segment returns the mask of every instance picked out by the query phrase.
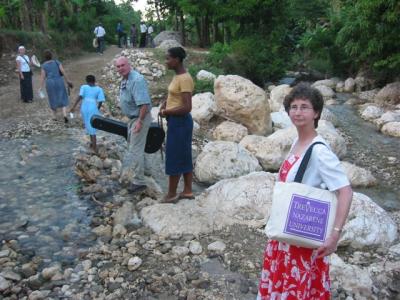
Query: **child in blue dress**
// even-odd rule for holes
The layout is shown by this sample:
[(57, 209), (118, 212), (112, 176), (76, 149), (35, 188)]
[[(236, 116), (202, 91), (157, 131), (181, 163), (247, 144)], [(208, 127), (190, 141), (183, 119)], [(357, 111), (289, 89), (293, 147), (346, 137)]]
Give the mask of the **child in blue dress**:
[(70, 111), (73, 112), (78, 103), (83, 99), (80, 112), (87, 132), (90, 136), (91, 144), (91, 149), (97, 154), (96, 135), (96, 129), (91, 126), (90, 120), (93, 115), (100, 115), (99, 110), (105, 98), (103, 90), (99, 87), (95, 85), (95, 76), (91, 75), (87, 75), (86, 80), (87, 84), (81, 86), (79, 95)]

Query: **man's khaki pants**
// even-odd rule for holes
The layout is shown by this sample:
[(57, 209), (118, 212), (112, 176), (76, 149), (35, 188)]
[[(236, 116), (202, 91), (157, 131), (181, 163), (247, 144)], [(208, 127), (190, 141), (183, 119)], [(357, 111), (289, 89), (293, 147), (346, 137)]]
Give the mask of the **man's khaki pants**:
[(138, 185), (145, 185), (144, 170), (144, 152), (146, 141), (147, 134), (152, 120), (151, 114), (148, 112), (142, 124), (141, 130), (137, 133), (133, 133), (132, 131), (136, 122), (137, 122), (138, 118), (132, 119), (128, 125), (128, 148), (125, 154), (122, 164), (122, 169), (120, 178), (120, 182), (124, 185), (129, 185), (132, 183)]

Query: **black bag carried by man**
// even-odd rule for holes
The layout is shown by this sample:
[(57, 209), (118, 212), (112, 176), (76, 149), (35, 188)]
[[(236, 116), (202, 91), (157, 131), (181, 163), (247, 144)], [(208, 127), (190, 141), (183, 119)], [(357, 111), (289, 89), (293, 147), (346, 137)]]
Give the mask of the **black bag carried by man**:
[[(95, 128), (104, 131), (122, 136), (127, 140), (128, 131), (128, 127), (126, 123), (119, 121), (103, 117), (98, 115), (94, 115), (91, 119), (91, 125)], [(156, 152), (161, 149), (163, 143), (165, 138), (165, 132), (160, 122), (152, 122), (149, 128), (148, 134), (146, 139), (145, 152), (150, 154)]]

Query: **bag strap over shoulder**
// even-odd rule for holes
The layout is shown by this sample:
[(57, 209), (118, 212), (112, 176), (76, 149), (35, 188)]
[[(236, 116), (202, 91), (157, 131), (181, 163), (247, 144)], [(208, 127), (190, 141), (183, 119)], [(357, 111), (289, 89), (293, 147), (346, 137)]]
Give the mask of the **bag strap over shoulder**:
[(310, 159), (312, 152), (314, 146), (318, 144), (326, 145), (324, 143), (320, 142), (316, 142), (312, 144), (311, 144), (307, 150), (302, 160), (298, 170), (295, 177), (294, 182), (301, 183), (303, 179), (305, 171), (306, 171), (308, 163)]

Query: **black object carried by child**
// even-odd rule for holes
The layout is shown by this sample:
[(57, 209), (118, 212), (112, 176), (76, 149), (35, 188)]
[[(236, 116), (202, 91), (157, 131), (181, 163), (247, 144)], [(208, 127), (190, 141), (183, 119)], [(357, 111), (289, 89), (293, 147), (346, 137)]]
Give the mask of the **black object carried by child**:
[[(106, 118), (98, 115), (93, 115), (90, 122), (93, 127), (100, 130), (115, 134), (122, 136), (127, 140), (128, 132), (128, 127), (126, 123), (119, 121), (111, 119)], [(149, 128), (148, 134), (146, 139), (145, 152), (150, 154), (157, 152), (161, 148), (164, 141), (165, 136), (165, 132), (160, 123), (161, 122), (152, 122)]]

